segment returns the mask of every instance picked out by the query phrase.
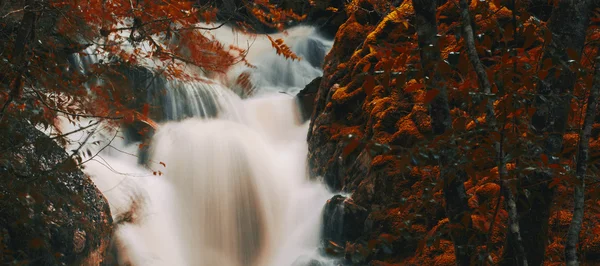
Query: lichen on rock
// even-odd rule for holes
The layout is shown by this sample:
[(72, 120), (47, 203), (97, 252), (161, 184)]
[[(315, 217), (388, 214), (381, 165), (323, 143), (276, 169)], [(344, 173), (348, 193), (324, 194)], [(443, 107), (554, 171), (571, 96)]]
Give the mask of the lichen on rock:
[(108, 203), (89, 178), (83, 174), (76, 164), (57, 143), (29, 124), (6, 118), (0, 125), (0, 132), (4, 137), (0, 139), (0, 170), (0, 240), (1, 246), (0, 261), (32, 265), (99, 265), (111, 240), (112, 228), (112, 220)]

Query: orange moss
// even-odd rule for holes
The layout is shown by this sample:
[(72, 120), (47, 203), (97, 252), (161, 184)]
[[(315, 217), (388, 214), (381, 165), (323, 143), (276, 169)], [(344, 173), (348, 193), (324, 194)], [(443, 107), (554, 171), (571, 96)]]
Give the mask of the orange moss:
[(468, 202), (468, 206), (472, 209), (477, 209), (479, 206), (479, 201), (477, 196), (473, 196), (469, 198)]
[(377, 98), (370, 102), (362, 108), (370, 111), (369, 113), (370, 117), (374, 117), (380, 119), (385, 115), (381, 114), (394, 103), (394, 99), (391, 98), (393, 97), (380, 97), (382, 98)]
[(483, 201), (487, 201), (488, 200), (497, 198), (500, 191), (500, 187), (498, 184), (494, 183), (487, 183), (477, 187), (475, 192), (478, 197)]
[(348, 126), (336, 124), (332, 124), (328, 129), (331, 136), (331, 139), (336, 139), (334, 140), (345, 138), (351, 135), (355, 136), (360, 139), (363, 135), (362, 130), (360, 126)]
[(339, 87), (333, 94), (331, 98), (332, 102), (336, 105), (344, 105), (351, 101), (360, 99), (360, 98), (364, 97), (364, 91), (356, 89), (352, 91), (348, 91), (348, 87)]
[(423, 225), (420, 225), (416, 224), (411, 226), (411, 230), (417, 233), (424, 234), (428, 233), (427, 232), (427, 228)]
[(382, 167), (390, 163), (395, 164), (397, 164), (398, 160), (394, 155), (379, 155), (372, 159), (371, 166), (374, 170), (375, 169)]
[(363, 25), (357, 21), (355, 14), (353, 12), (344, 24), (341, 25), (336, 34), (334, 44), (330, 52), (325, 59), (326, 62), (332, 61), (337, 62), (346, 61), (353, 53), (357, 47), (373, 29), (375, 27), (371, 25)]
[(439, 245), (435, 246), (425, 247), (422, 253), (410, 260), (410, 265), (427, 265), (454, 266), (455, 262), (454, 247), (451, 241), (443, 239), (439, 241)]
[(487, 234), (488, 230), (489, 232), (490, 225), (490, 221), (489, 221), (484, 217), (480, 215), (471, 215), (471, 217), (473, 224), (473, 228), (483, 234)]
[[(402, 87), (390, 89), (377, 85), (367, 96), (363, 88), (363, 81), (358, 77), (368, 65), (369, 71), (376, 70), (387, 57), (380, 56), (388, 49), (395, 49), (389, 57), (396, 59), (406, 55), (408, 59), (394, 65), (392, 71), (404, 71), (407, 65), (419, 63), (416, 36), (414, 32), (414, 12), (411, 1), (404, 1), (402, 5), (382, 19), (378, 26), (370, 25), (364, 11), (350, 11), (350, 17), (338, 32), (334, 46), (327, 58), (332, 69), (326, 69), (326, 79), (336, 75), (336, 81), (342, 86), (332, 94), (328, 108), (342, 111), (349, 123), (362, 125), (351, 127), (336, 125), (329, 129), (333, 139), (340, 139), (348, 134), (368, 136), (370, 141), (408, 147), (431, 136), (431, 119), (426, 105), (422, 104), (426, 90), (420, 89), (413, 92), (405, 92)], [(401, 164), (397, 155), (406, 155), (399, 152), (395, 154), (376, 155), (371, 161), (369, 173), (365, 177), (361, 176), (360, 183), (353, 192), (360, 196), (362, 204), (373, 209), (369, 218), (374, 224), (371, 236), (376, 237), (383, 232), (396, 235), (407, 231), (416, 235), (439, 233), (447, 237), (447, 219), (435, 221), (443, 207), (443, 195), (441, 191), (434, 192), (434, 203), (424, 202), (425, 188), (431, 188), (431, 183), (438, 181), (438, 167), (424, 166), (408, 168)], [(480, 166), (465, 185), (470, 195), (469, 205), (477, 215), (472, 215), (475, 229), (481, 234), (486, 234), (490, 227), (491, 216), (500, 192), (498, 181), (498, 168), (490, 165), (483, 170)], [(507, 19), (512, 19), (512, 12), (504, 7), (500, 9), (489, 1), (471, 1), (471, 9), (477, 24), (476, 31), (496, 43), (502, 36), (498, 25), (504, 25)], [(438, 9), (442, 54), (445, 59), (450, 52), (463, 51), (463, 41), (457, 41), (454, 34), (461, 30), (458, 8), (455, 2), (449, 1)], [(454, 265), (454, 251), (452, 243), (447, 239), (442, 239), (437, 247), (426, 247), (423, 253), (405, 259), (399, 265)], [(558, 211), (551, 219), (551, 226), (561, 230), (549, 230), (550, 238), (554, 241), (547, 251), (553, 256), (562, 255), (561, 236), (571, 220), (570, 208), (558, 205)], [(581, 248), (583, 253), (600, 256), (600, 236), (590, 232), (600, 232), (600, 226), (589, 221), (600, 217), (586, 212)], [(492, 234), (492, 259), (498, 260), (505, 238), (507, 214), (501, 207)], [(451, 101), (471, 99), (468, 93), (477, 87), (474, 72), (462, 77), (470, 82), (459, 83), (454, 80), (447, 80), (449, 89), (456, 86), (457, 90), (451, 90)], [(542, 51), (539, 35), (535, 44), (527, 49), (527, 55), (519, 49), (518, 68), (527, 63), (535, 69)], [(490, 74), (499, 71), (504, 64), (495, 64), (497, 59), (486, 54), (487, 45), (485, 41), (477, 43), (480, 55), (489, 65)], [(453, 117), (475, 117), (480, 124), (485, 124), (485, 116), (455, 107), (452, 111)], [(432, 219), (425, 224), (414, 224), (407, 226), (403, 223), (416, 215)], [(591, 146), (591, 160), (600, 156), (600, 139), (593, 139)], [(565, 136), (565, 148), (577, 143), (577, 134), (568, 132)], [(396, 265), (397, 258), (384, 261), (371, 261), (372, 265)], [(490, 5), (488, 12), (495, 13), (490, 19), (481, 20), (490, 14), (481, 15), (484, 5)], [(476, 157), (489, 156), (491, 151), (482, 149), (480, 155), (473, 151), (469, 156)], [(530, 89), (523, 85), (517, 93), (528, 94)], [(467, 125), (467, 130), (475, 129), (476, 123), (471, 121)], [(515, 170), (515, 163), (508, 163), (506, 168), (510, 171)], [(530, 21), (525, 21), (525, 26), (537, 27)], [(401, 197), (408, 202), (397, 207)], [(353, 0), (358, 5), (367, 0)], [(411, 80), (406, 84), (412, 84), (420, 81)], [(599, 126), (594, 131), (600, 134)], [(497, 101), (495, 107), (500, 108)]]
[(423, 105), (415, 104), (411, 112), (411, 117), (415, 123), (418, 129), (421, 133), (428, 133), (432, 131), (431, 121), (431, 117), (429, 116), (427, 108)]
[(414, 121), (409, 118), (405, 116), (398, 121), (397, 126), (398, 129), (396, 133), (393, 134), (390, 144), (397, 145), (405, 147), (410, 147), (416, 143), (424, 139), (425, 138), (418, 129)]
[[(410, 28), (408, 23), (407, 18), (414, 15), (414, 10), (411, 3), (409, 4), (405, 2), (399, 7), (395, 10), (387, 15), (367, 37), (365, 44), (371, 45), (372, 44), (376, 44), (378, 40), (384, 40), (387, 42), (392, 43), (396, 42), (399, 38), (407, 35), (406, 31)], [(380, 38), (383, 34), (386, 38)]]
[[(492, 167), (494, 168), (490, 169), (490, 179), (494, 181), (498, 180), (499, 176), (498, 167)], [(507, 171), (511, 171), (515, 170), (516, 166), (516, 164), (514, 163), (507, 163), (506, 165)]]

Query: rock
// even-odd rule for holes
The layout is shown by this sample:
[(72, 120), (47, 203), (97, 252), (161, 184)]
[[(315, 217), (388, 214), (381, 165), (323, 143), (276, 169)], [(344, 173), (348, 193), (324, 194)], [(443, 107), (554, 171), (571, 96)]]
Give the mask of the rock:
[(12, 261), (18, 264), (53, 265), (99, 265), (110, 242), (112, 231), (112, 220), (109, 207), (104, 197), (87, 176), (76, 166), (76, 162), (67, 155), (63, 149), (52, 140), (29, 124), (8, 117), (0, 126), (0, 151), (0, 225), (0, 243), (1, 247), (0, 261)]
[[(311, 176), (323, 178), (331, 190), (351, 193), (353, 199), (337, 196), (328, 201), (323, 214), (323, 238), (355, 250), (349, 257), (363, 261), (358, 265), (365, 265), (374, 260), (389, 262), (406, 259), (414, 254), (419, 242), (439, 220), (444, 211), (438, 194), (428, 195), (430, 180), (435, 180), (435, 169), (414, 169), (411, 165), (411, 155), (402, 151), (418, 145), (430, 136), (431, 126), (427, 108), (416, 104), (416, 97), (424, 97), (422, 92), (406, 93), (402, 90), (377, 85), (368, 94), (364, 89), (362, 76), (367, 65), (373, 66), (381, 61), (374, 47), (405, 47), (406, 51), (392, 51), (391, 58), (400, 57), (406, 52), (416, 49), (416, 42), (404, 36), (414, 36), (414, 28), (403, 26), (405, 22), (415, 20), (411, 1), (396, 1), (391, 4), (399, 6), (390, 15), (384, 10), (364, 11), (374, 9), (367, 1), (355, 0), (351, 3), (361, 7), (351, 14), (337, 32), (334, 44), (323, 65), (324, 72), (314, 104), (308, 136), (308, 163)], [(407, 60), (407, 64), (397, 65), (393, 71), (410, 71), (408, 65), (419, 63)], [(351, 152), (348, 148), (348, 135), (352, 135), (359, 142)], [(423, 201), (427, 197), (432, 197), (436, 202)], [(370, 254), (363, 257), (362, 251)], [(390, 152), (391, 147), (397, 150)]]
[(300, 256), (296, 261), (295, 260), (291, 266), (326, 266), (322, 262), (316, 259), (312, 258), (308, 256)]
[(368, 215), (368, 211), (364, 208), (355, 204), (351, 199), (340, 195), (336, 195), (327, 201), (323, 213), (323, 238), (334, 242), (340, 245), (344, 245), (348, 241), (353, 241), (362, 235), (364, 227), (365, 221)]
[(302, 89), (296, 96), (296, 100), (298, 104), (300, 111), (301, 118), (301, 122), (304, 122), (310, 119), (314, 106), (317, 93), (322, 79), (321, 77), (317, 77)]
[[(336, 34), (341, 25), (347, 20), (348, 16), (345, 10), (344, 3), (346, 2), (343, 0), (328, 0), (326, 1), (315, 1), (315, 6), (310, 8), (307, 17), (306, 22), (310, 25), (315, 26), (324, 37), (329, 38), (333, 38)], [(304, 1), (307, 3), (309, 1)], [(336, 9), (336, 11), (332, 10)]]

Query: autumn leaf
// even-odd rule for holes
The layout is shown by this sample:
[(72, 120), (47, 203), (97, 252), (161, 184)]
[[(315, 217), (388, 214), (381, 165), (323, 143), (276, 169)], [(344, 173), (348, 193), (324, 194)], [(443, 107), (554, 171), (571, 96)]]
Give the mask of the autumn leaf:
[(542, 162), (544, 165), (548, 165), (549, 158), (548, 157), (546, 154), (541, 154), (540, 158)]
[(372, 64), (368, 63), (364, 65), (362, 71), (364, 73), (368, 73), (370, 69), (371, 65)]
[(403, 90), (408, 93), (414, 92), (418, 90), (423, 88), (424, 87), (422, 83), (413, 83), (409, 85)]
[(372, 94), (375, 87), (376, 86), (374, 77), (370, 75), (369, 75), (365, 77), (365, 80), (363, 84), (363, 89), (368, 96), (369, 96)]
[(149, 113), (149, 104), (147, 103), (145, 103), (142, 108), (142, 114), (144, 117), (148, 117)]
[(267, 38), (271, 41), (272, 47), (276, 49), (276, 53), (285, 57), (286, 59), (297, 60), (299, 61), (302, 58), (298, 57), (284, 42), (283, 39), (274, 39), (268, 35), (267, 34)]
[(439, 93), (439, 90), (435, 89), (432, 89), (428, 91), (427, 92), (425, 95), (424, 100), (423, 98), (424, 103), (428, 103), (432, 102)]
[(524, 48), (526, 49), (530, 47), (534, 43), (537, 38), (535, 31), (535, 27), (532, 25), (528, 25), (526, 28), (525, 33), (524, 31), (525, 41), (523, 47)]
[(360, 140), (356, 138), (354, 138), (350, 140), (350, 141), (344, 148), (342, 151), (342, 156), (345, 157), (346, 157), (351, 153), (359, 146), (360, 142)]

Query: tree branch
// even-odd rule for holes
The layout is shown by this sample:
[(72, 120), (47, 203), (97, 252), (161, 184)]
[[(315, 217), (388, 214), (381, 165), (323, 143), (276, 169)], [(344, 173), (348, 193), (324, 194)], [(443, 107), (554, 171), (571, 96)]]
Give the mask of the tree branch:
[[(577, 254), (577, 245), (579, 241), (579, 236), (583, 221), (585, 197), (585, 176), (587, 169), (587, 165), (589, 157), (589, 143), (593, 126), (597, 111), (598, 101), (598, 97), (600, 97), (600, 67), (597, 67), (595, 71), (594, 83), (590, 91), (584, 122), (580, 134), (576, 166), (576, 174), (578, 181), (574, 186), (574, 202), (573, 217), (567, 233), (565, 247), (565, 258), (567, 266), (579, 266)], [(600, 53), (595, 60), (600, 64)]]

